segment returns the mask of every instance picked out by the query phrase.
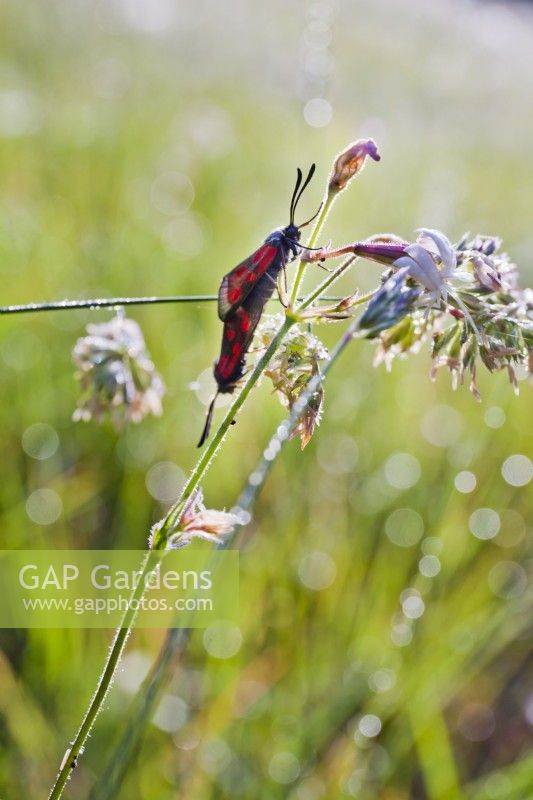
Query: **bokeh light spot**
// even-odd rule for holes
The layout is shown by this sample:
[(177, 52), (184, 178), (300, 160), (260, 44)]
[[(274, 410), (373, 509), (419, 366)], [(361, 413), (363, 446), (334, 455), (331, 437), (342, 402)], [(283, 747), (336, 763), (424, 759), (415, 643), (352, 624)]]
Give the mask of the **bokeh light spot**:
[(352, 472), (358, 460), (359, 451), (354, 438), (347, 435), (331, 435), (323, 438), (319, 442), (317, 458), (320, 465), (324, 471), (330, 474), (346, 474)]
[(374, 714), (366, 714), (359, 721), (358, 726), (358, 730), (364, 737), (371, 738), (378, 736), (382, 728), (382, 723), (380, 718)]
[(459, 492), (465, 494), (473, 492), (476, 488), (477, 482), (475, 475), (469, 471), (460, 471), (456, 476), (454, 481), (455, 487)]
[(438, 557), (434, 555), (425, 555), (420, 559), (419, 564), (419, 569), (420, 573), (426, 577), (435, 577), (439, 573), (441, 569), (441, 565), (440, 561)]
[(391, 630), (391, 641), (396, 645), (400, 647), (408, 646), (411, 642), (413, 637), (412, 629), (408, 623), (396, 623)]
[(492, 592), (497, 596), (503, 599), (508, 600), (519, 597), (526, 591), (528, 584), (528, 577), (525, 569), (518, 563), (511, 561), (501, 561), (490, 570), (488, 577), (488, 585)]
[(420, 478), (421, 472), (420, 464), (417, 458), (409, 453), (395, 453), (386, 460), (385, 467), (385, 476), (390, 485), (399, 489), (407, 489), (415, 485)]
[(152, 719), (154, 725), (165, 732), (172, 733), (176, 731), (186, 723), (188, 714), (188, 708), (186, 703), (181, 698), (168, 694), (162, 697)]
[(382, 693), (390, 690), (396, 685), (396, 675), (394, 671), (390, 669), (380, 669), (370, 675), (368, 682), (370, 688), (377, 693)]
[(492, 735), (495, 729), (495, 719), (492, 710), (486, 705), (476, 703), (472, 703), (465, 706), (460, 712), (457, 723), (457, 729), (462, 736), (469, 741), (476, 742), (484, 741)]
[(481, 540), (489, 540), (495, 537), (500, 529), (501, 521), (497, 512), (490, 508), (479, 508), (470, 515), (469, 522), (469, 527), (472, 534), (477, 538)]
[(60, 517), (63, 507), (61, 499), (55, 490), (44, 488), (35, 491), (30, 494), (26, 501), (26, 512), (29, 518), (35, 523), (41, 525), (48, 525), (53, 523)]
[(57, 451), (59, 444), (59, 437), (55, 429), (47, 423), (34, 423), (25, 430), (22, 436), (22, 446), (25, 452), (31, 457), (37, 460), (45, 460), (53, 456)]
[(495, 429), (499, 428), (503, 426), (506, 420), (506, 416), (505, 412), (501, 407), (497, 406), (492, 406), (487, 409), (484, 415), (484, 420), (486, 425), (491, 428)]
[(413, 593), (403, 599), (401, 603), (404, 615), (409, 619), (418, 619), (424, 614), (425, 608), (425, 604), (421, 597), (417, 594)]
[(309, 126), (318, 128), (327, 126), (332, 121), (333, 111), (331, 104), (325, 98), (311, 98), (305, 105), (303, 113), (305, 120)]
[(172, 462), (167, 461), (163, 461), (155, 464), (149, 469), (146, 475), (146, 486), (151, 496), (155, 499), (162, 503), (172, 502), (176, 500), (185, 481), (185, 476), (183, 470)]
[(135, 694), (148, 674), (152, 663), (152, 659), (148, 653), (137, 649), (126, 654), (121, 662), (121, 666), (117, 672), (116, 677), (116, 682), (118, 687), (129, 694)]
[(206, 651), (212, 656), (221, 660), (228, 659), (235, 655), (239, 650), (242, 644), (242, 634), (239, 628), (234, 624), (227, 622), (220, 622), (209, 626), (205, 631), (203, 637), (203, 641)]
[(319, 551), (315, 551), (305, 555), (301, 560), (298, 566), (298, 574), (301, 582), (308, 588), (315, 591), (320, 591), (330, 586), (335, 579), (337, 572), (337, 568), (335, 562), (329, 554)]
[(530, 482), (533, 476), (533, 462), (527, 456), (520, 454), (514, 454), (507, 458), (502, 465), (502, 475), (505, 481), (510, 485), (517, 487), (524, 486)]
[(194, 199), (195, 194), (193, 185), (191, 181), (187, 176), (175, 171), (170, 171), (160, 174), (153, 182), (150, 189), (150, 198), (153, 205), (158, 211), (168, 216), (180, 215), (188, 211)]
[(300, 773), (300, 764), (297, 758), (290, 752), (283, 751), (274, 754), (270, 760), (268, 770), (272, 779), (281, 784), (289, 784), (295, 781), (298, 777)]
[(457, 443), (460, 439), (463, 428), (463, 419), (460, 413), (455, 409), (446, 405), (437, 405), (428, 410), (424, 415), (421, 422), (421, 431), (424, 438), (431, 444), (438, 447), (447, 447)]
[(387, 536), (391, 542), (401, 547), (409, 547), (414, 545), (419, 542), (423, 535), (424, 531), (424, 523), (422, 517), (414, 509), (408, 508), (400, 508), (392, 512), (387, 518), (385, 524), (385, 531)]

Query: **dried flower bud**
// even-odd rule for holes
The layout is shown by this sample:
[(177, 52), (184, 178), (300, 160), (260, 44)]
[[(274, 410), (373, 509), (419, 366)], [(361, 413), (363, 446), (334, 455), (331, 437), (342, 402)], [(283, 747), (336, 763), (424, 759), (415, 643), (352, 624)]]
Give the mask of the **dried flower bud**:
[(453, 389), (456, 390), (459, 384), (463, 385), (465, 372), (469, 371), (471, 376), (469, 387), (477, 400), (481, 399), (476, 383), (476, 358), (478, 354), (478, 347), (476, 337), (470, 334), (464, 324), (459, 322), (433, 334), (432, 365), (430, 375), (431, 379), (435, 381), (439, 368), (446, 367), (450, 371)]
[[(301, 443), (301, 450), (305, 448), (313, 436), (316, 426), (320, 424), (323, 411), (324, 395), (324, 391), (321, 383), (308, 402), (306, 407), (297, 424), (290, 438), (294, 438), (299, 434)], [(318, 374), (318, 364), (315, 369), (314, 375)]]
[[(173, 528), (168, 537), (168, 548), (173, 549), (179, 549), (189, 545), (194, 538), (208, 541), (219, 545), (225, 536), (229, 535), (237, 525), (244, 524), (244, 518), (234, 513), (212, 509), (206, 509), (203, 500), (203, 494), (201, 489), (197, 489), (184, 504), (178, 523)], [(152, 528), (152, 540), (156, 541), (161, 529), (161, 522)]]
[[(270, 378), (282, 405), (291, 410), (307, 387), (310, 380), (318, 374), (319, 361), (329, 358), (328, 351), (319, 339), (309, 332), (302, 329), (299, 325), (295, 325), (289, 332), (267, 368), (265, 375)], [(320, 386), (312, 397), (291, 437), (300, 436), (303, 449), (309, 441), (321, 418), (323, 403), (323, 390)], [(271, 316), (265, 318), (256, 334), (256, 344), (258, 357), (270, 343), (279, 328), (280, 316)]]
[(501, 276), (488, 259), (486, 259), (481, 256), (476, 255), (471, 258), (473, 266), (473, 273), (479, 285), (483, 288), (493, 292), (498, 292), (503, 288)]
[(508, 292), (518, 289), (518, 271), (516, 266), (505, 252), (501, 251), (502, 240), (498, 237), (477, 235), (469, 241), (469, 235), (465, 234), (461, 240), (456, 246), (457, 264), (463, 269), (470, 269), (479, 287), (485, 291), (496, 292)]
[(375, 161), (379, 161), (381, 157), (379, 154), (377, 146), (373, 139), (362, 139), (355, 142), (350, 145), (336, 157), (330, 177), (328, 187), (329, 194), (336, 194), (344, 190), (353, 177), (361, 171), (368, 156)]
[(353, 251), (355, 255), (390, 266), (405, 254), (409, 243), (392, 234), (382, 234), (372, 237), (363, 242), (354, 242)]
[(419, 311), (414, 311), (406, 316), (397, 323), (380, 334), (379, 339), (379, 344), (374, 361), (374, 366), (384, 363), (387, 370), (391, 369), (395, 357), (405, 358), (410, 354), (418, 352), (431, 327), (430, 321), (426, 313)]
[(412, 310), (415, 302), (421, 294), (421, 289), (417, 287), (412, 287), (407, 284), (410, 269), (406, 267), (399, 270), (388, 278), (369, 303), (359, 321), (359, 328), (367, 332), (367, 338), (375, 338), (380, 332), (389, 328), (396, 324)]
[(164, 385), (151, 360), (139, 325), (132, 320), (118, 315), (108, 322), (87, 325), (87, 335), (78, 339), (73, 351), (73, 359), (82, 394), (78, 407), (72, 416), (74, 420), (88, 421), (92, 419), (100, 421), (108, 415), (117, 428), (128, 422), (138, 423), (148, 414), (160, 415), (162, 411), (161, 400), (164, 394)]

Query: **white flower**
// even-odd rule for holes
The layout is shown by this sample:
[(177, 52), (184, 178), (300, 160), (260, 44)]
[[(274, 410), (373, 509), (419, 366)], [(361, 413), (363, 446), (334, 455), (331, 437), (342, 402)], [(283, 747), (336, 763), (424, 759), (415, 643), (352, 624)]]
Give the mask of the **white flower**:
[(407, 268), (410, 276), (426, 289), (427, 295), (421, 298), (431, 305), (441, 298), (444, 303), (448, 303), (448, 296), (452, 297), (473, 330), (479, 343), (481, 343), (481, 336), (474, 322), (470, 313), (455, 288), (454, 282), (463, 282), (473, 286), (473, 279), (471, 274), (457, 269), (457, 255), (452, 245), (445, 235), (436, 230), (423, 228), (418, 230), (419, 236), (416, 243), (408, 246), (404, 250), (405, 254), (396, 260), (392, 265), (398, 269)]
[(440, 232), (432, 229), (421, 228), (417, 231), (419, 235), (416, 243), (410, 245), (405, 248), (405, 254), (394, 262), (393, 266), (397, 268), (408, 268), (410, 276), (424, 287), (429, 293), (428, 300), (433, 303), (440, 297), (446, 302), (454, 281), (472, 283), (472, 274), (457, 269), (457, 258), (455, 250), (446, 236)]
[(225, 536), (229, 535), (237, 525), (244, 524), (244, 518), (234, 513), (206, 508), (203, 501), (203, 494), (201, 489), (197, 489), (186, 502), (176, 527), (172, 530), (169, 541), (169, 548), (174, 549), (179, 549), (190, 544), (194, 538), (208, 541), (214, 544), (220, 544)]
[(87, 325), (87, 335), (79, 338), (72, 353), (82, 394), (78, 406), (73, 416), (74, 420), (88, 421), (92, 419), (100, 421), (108, 415), (117, 429), (129, 422), (139, 423), (148, 413), (158, 416), (162, 413), (162, 399), (165, 389), (163, 382), (156, 370), (149, 354), (139, 324), (119, 314), (107, 322)]

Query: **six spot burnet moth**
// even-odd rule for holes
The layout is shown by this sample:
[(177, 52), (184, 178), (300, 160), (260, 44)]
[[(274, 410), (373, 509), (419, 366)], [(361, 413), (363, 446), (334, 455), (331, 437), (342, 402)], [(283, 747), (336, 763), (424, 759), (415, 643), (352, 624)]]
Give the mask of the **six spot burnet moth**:
[(300, 169), (297, 170), (297, 178), (290, 205), (290, 220), (288, 225), (273, 231), (256, 251), (223, 277), (218, 294), (218, 315), (224, 325), (220, 356), (214, 367), (214, 375), (217, 385), (217, 391), (210, 404), (204, 428), (198, 446), (202, 447), (209, 434), (217, 394), (226, 394), (234, 392), (245, 371), (245, 358), (266, 303), (272, 295), (280, 272), (292, 258), (297, 258), (302, 248), (299, 242), (302, 228), (313, 220), (319, 212), (320, 208), (312, 218), (300, 225), (295, 225), (294, 216), (299, 200), (313, 176), (316, 167), (313, 163), (305, 180)]

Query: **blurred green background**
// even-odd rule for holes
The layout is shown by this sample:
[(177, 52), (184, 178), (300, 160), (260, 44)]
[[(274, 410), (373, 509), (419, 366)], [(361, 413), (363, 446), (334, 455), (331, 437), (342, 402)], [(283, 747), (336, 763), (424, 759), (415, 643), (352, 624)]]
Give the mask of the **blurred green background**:
[[(533, 117), (531, 113), (533, 18), (524, 5), (435, 0), (324, 0), (288, 3), (202, 0), (7, 0), (0, 8), (0, 267), (3, 304), (75, 297), (216, 292), (221, 275), (284, 222), (296, 166), (317, 162), (318, 176), (302, 204), (302, 214), (315, 210), (334, 154), (355, 137), (374, 136), (382, 152), (338, 203), (322, 238), (338, 244), (387, 230), (408, 238), (419, 225), (440, 228), (455, 240), (465, 231), (501, 234), (527, 285), (532, 285)], [(431, 384), (427, 349), (387, 371), (372, 366), (374, 344), (357, 342), (328, 377), (324, 423), (303, 454), (295, 441), (281, 455), (256, 506), (241, 560), (241, 622), (215, 658), (200, 630), (194, 633), (185, 665), (173, 673), (117, 799), (226, 798), (408, 800), (525, 800), (533, 795), (531, 641), (528, 631), (531, 603), (531, 388), (524, 380), (516, 398), (504, 375), (480, 375), (481, 406), (464, 386), (454, 394), (444, 373)], [(70, 353), (87, 322), (110, 319), (110, 311), (1, 317), (1, 542), (3, 548), (139, 548), (192, 466), (205, 411), (193, 388), (216, 357), (221, 332), (214, 305), (132, 308), (167, 387), (164, 415), (118, 434), (109, 427), (71, 422), (77, 396)], [(0, 658), (0, 798), (43, 798), (92, 694), (112, 631), (3, 631)], [(134, 633), (119, 675), (66, 795), (87, 798), (128, 724), (134, 693), (160, 648), (164, 631)], [(208, 507), (232, 507), (283, 411), (265, 383), (254, 392), (204, 486)], [(348, 290), (374, 287), (380, 273), (375, 265), (361, 264), (342, 284)], [(329, 345), (341, 334), (342, 325), (317, 330)]]

